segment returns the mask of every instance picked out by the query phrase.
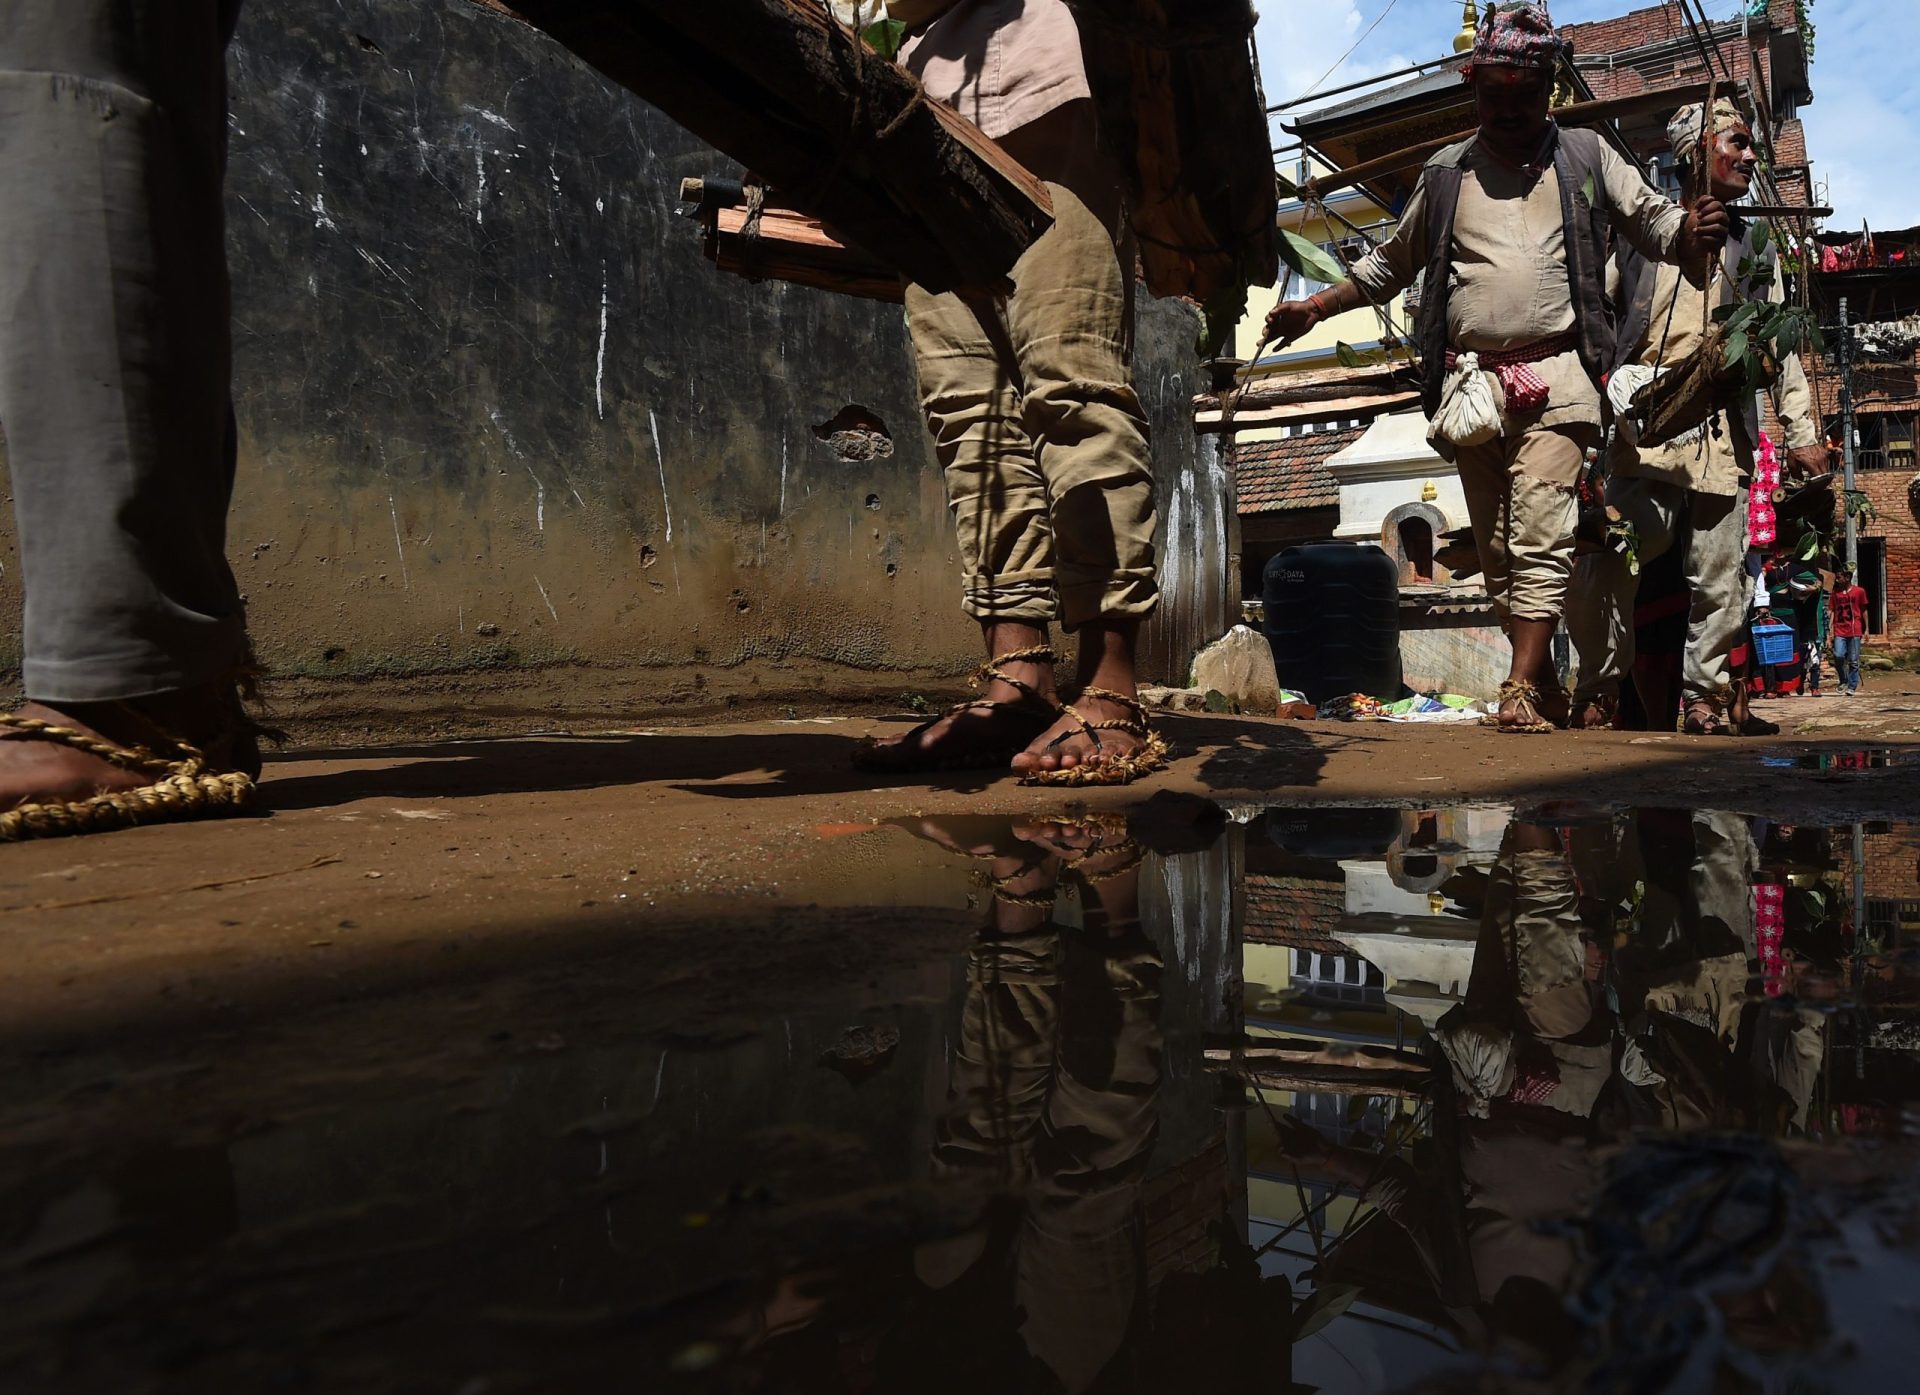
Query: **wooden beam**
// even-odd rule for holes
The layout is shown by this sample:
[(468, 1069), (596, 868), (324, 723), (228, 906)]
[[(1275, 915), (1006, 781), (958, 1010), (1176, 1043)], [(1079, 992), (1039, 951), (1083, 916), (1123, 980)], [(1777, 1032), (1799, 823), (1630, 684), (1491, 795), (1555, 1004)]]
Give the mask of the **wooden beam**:
[[(1570, 104), (1553, 110), (1552, 116), (1561, 126), (1583, 126), (1653, 110), (1674, 108), (1704, 99), (1708, 89), (1707, 82), (1680, 85), (1657, 91)], [(1327, 193), (1420, 164), (1442, 148), (1475, 134), (1473, 127), (1449, 135), (1421, 142), (1329, 174), (1313, 177), (1300, 187), (1324, 198)]]
[(829, 228), (791, 209), (764, 208), (752, 237), (746, 233), (751, 214), (744, 206), (717, 209), (707, 229), (704, 251), (719, 269), (753, 280), (777, 280), (895, 304), (903, 301), (903, 283), (898, 273), (835, 236)]
[(583, 59), (758, 175), (790, 205), (820, 219), (929, 290), (997, 291), (1017, 258), (1051, 222), (1051, 203), (1039, 181), (956, 112), (928, 100), (913, 76), (869, 50), (817, 0), (518, 0), (510, 5), (480, 1), (542, 29)]
[(1208, 411), (1195, 415), (1194, 430), (1202, 435), (1362, 416), (1372, 417), (1408, 409), (1421, 403), (1421, 392), (1416, 388), (1397, 393), (1362, 395), (1326, 401), (1302, 403), (1289, 406), (1260, 408), (1235, 412), (1230, 419), (1221, 411)]

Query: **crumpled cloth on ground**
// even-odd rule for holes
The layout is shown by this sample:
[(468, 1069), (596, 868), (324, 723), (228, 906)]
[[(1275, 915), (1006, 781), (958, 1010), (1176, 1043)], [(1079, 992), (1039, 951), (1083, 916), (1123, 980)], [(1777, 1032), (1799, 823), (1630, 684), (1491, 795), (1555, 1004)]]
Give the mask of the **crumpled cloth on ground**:
[(1458, 694), (1416, 695), (1387, 704), (1366, 694), (1355, 693), (1324, 702), (1319, 709), (1319, 716), (1336, 720), (1419, 723), (1478, 722), (1488, 714), (1485, 704)]

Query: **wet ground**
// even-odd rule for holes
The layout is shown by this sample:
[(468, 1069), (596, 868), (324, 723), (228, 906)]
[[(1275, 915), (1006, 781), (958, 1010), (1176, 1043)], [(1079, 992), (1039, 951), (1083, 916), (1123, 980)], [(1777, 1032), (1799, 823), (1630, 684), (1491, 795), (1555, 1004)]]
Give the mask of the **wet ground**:
[(941, 1391), (1906, 1390), (1920, 1347), (1920, 796), (1910, 787), (1920, 710), (1893, 697), (1768, 745), (1613, 735), (1597, 740), (1211, 720), (1180, 724), (1181, 768), (1151, 791), (1066, 802), (984, 779), (866, 789), (837, 760), (841, 725), (303, 754), (275, 767), (272, 818), (3, 850), (0, 869), (10, 960), (0, 997), (0, 1389), (26, 1391)]

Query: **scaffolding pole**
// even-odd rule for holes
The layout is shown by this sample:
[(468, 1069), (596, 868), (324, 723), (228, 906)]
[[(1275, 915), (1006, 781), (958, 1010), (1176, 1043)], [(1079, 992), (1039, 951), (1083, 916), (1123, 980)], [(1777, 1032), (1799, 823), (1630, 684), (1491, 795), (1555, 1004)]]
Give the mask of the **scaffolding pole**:
[(1847, 297), (1839, 298), (1839, 355), (1843, 445), (1843, 487), (1845, 494), (1842, 501), (1845, 525), (1845, 553), (1847, 569), (1858, 576), (1858, 545), (1856, 519), (1849, 502), (1856, 488), (1856, 466), (1852, 336), (1849, 322)]

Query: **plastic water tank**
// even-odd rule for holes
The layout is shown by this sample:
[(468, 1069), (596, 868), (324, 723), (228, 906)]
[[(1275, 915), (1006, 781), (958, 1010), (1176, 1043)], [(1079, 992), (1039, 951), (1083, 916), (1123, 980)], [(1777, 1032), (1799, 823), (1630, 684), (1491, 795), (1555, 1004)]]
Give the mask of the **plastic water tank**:
[(1316, 703), (1353, 693), (1363, 693), (1387, 701), (1398, 699), (1403, 689), (1398, 632), (1399, 575), (1395, 562), (1377, 545), (1330, 541), (1286, 548), (1268, 563), (1263, 574), (1264, 631), (1272, 647), (1280, 685), (1300, 691)]

